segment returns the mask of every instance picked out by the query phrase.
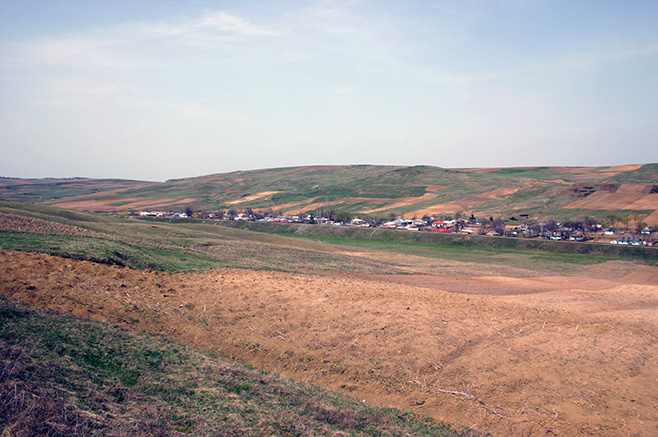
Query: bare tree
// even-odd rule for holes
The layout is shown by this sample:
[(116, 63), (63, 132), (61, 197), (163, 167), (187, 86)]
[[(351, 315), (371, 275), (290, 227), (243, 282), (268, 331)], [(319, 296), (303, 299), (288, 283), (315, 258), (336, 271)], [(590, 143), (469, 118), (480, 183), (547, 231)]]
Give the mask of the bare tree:
[(505, 222), (502, 218), (497, 218), (492, 221), (492, 225), (494, 232), (495, 232), (500, 235), (505, 235)]

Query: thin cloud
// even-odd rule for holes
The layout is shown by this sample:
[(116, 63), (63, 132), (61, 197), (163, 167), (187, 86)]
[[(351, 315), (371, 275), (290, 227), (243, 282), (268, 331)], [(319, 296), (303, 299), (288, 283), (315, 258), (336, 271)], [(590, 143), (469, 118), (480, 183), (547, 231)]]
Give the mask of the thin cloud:
[(222, 11), (217, 11), (215, 12), (207, 13), (205, 17), (200, 20), (198, 27), (221, 32), (232, 32), (249, 35), (257, 35), (270, 36), (280, 34), (280, 32), (267, 28), (267, 27), (255, 25), (244, 19), (235, 15), (232, 15)]
[(190, 19), (182, 23), (162, 23), (155, 25), (146, 25), (143, 30), (152, 36), (190, 38), (189, 39), (228, 36), (276, 36), (282, 33), (267, 26), (253, 24), (247, 19), (222, 11), (211, 11), (205, 13), (200, 18)]
[[(407, 150), (435, 165), (477, 165), (476, 158), (496, 144), (497, 165), (513, 156), (553, 155), (552, 144), (569, 144), (576, 148), (604, 142), (635, 132), (635, 161), (648, 159), (655, 141), (656, 102), (652, 95), (658, 41), (651, 34), (651, 10), (608, 3), (595, 20), (582, 8), (563, 2), (540, 2), (520, 0), (419, 2), (331, 1), (314, 0), (302, 2), (222, 2), (224, 8), (200, 9), (213, 2), (181, 2), (169, 9), (141, 3), (141, 14), (117, 4), (118, 15), (93, 22), (80, 18), (99, 13), (92, 4), (60, 13), (61, 22), (53, 28), (31, 29), (28, 37), (0, 40), (0, 80), (4, 86), (0, 111), (0, 142), (7, 157), (30, 146), (49, 147), (60, 156), (80, 159), (78, 170), (94, 164), (72, 151), (72, 144), (99, 155), (110, 146), (121, 148), (145, 159), (134, 166), (152, 171), (148, 178), (165, 178), (261, 166), (278, 166), (299, 161), (326, 162), (403, 159), (398, 150)], [(35, 151), (33, 167), (48, 174), (75, 176)], [(597, 148), (596, 153), (612, 161), (619, 156), (619, 147)], [(103, 174), (134, 177), (118, 161)], [(549, 34), (536, 32), (547, 24), (543, 11), (553, 13)], [(617, 26), (602, 26), (604, 18)], [(611, 13), (624, 12), (624, 20)], [(147, 159), (163, 156), (157, 163)]]

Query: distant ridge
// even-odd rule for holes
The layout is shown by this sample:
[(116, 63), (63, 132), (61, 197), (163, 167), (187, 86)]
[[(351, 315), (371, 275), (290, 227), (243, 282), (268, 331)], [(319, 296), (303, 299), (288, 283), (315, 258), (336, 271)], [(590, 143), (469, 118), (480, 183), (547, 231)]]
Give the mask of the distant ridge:
[(449, 169), (430, 166), (385, 166), (363, 165), (337, 166), (308, 166), (240, 171), (157, 182), (131, 181), (112, 179), (0, 179), (0, 199), (46, 204), (63, 208), (103, 212), (119, 212), (151, 210), (181, 211), (188, 209), (195, 211), (207, 211), (252, 209), (282, 214), (301, 214), (316, 213), (322, 209), (343, 210), (357, 215), (389, 217), (393, 215), (408, 217), (466, 215), (504, 217), (524, 214), (533, 219), (581, 219), (586, 216), (603, 217), (614, 214), (620, 218), (629, 217), (654, 225), (658, 223), (658, 164), (637, 164), (606, 167), (529, 167)]

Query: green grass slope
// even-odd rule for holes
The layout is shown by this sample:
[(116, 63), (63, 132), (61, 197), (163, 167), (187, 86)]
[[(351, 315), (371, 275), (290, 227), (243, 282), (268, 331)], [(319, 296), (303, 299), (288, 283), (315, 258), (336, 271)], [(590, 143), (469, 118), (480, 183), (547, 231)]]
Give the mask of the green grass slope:
[[(397, 258), (398, 254), (415, 255), (417, 267), (421, 270), (441, 259), (469, 262), (495, 266), (502, 265), (518, 267), (543, 272), (568, 272), (585, 265), (601, 263), (611, 259), (638, 261), (654, 263), (658, 262), (658, 248), (603, 245), (461, 235), (449, 235), (425, 232), (409, 232), (323, 226), (227, 221), (117, 218), (88, 212), (62, 210), (54, 207), (0, 201), (0, 249), (34, 252), (157, 271), (176, 272), (223, 267), (302, 272), (328, 271), (387, 274), (408, 272), (408, 266)], [(355, 247), (369, 256), (352, 256)]]
[(317, 270), (334, 270), (360, 272), (390, 272), (396, 270), (389, 266), (338, 254), (336, 249), (327, 245), (313, 242), (300, 242), (294, 239), (220, 226), (215, 222), (177, 220), (154, 221), (112, 217), (88, 212), (70, 211), (52, 207), (0, 201), (0, 248), (8, 250), (30, 251), (156, 271), (178, 272), (198, 269), (230, 267), (288, 271)]
[(64, 197), (71, 197), (110, 192), (151, 185), (151, 182), (114, 179), (99, 179), (81, 178), (59, 179), (34, 179), (0, 178), (0, 199), (22, 202), (40, 203), (50, 201)]
[[(572, 264), (597, 264), (611, 259), (645, 261), (653, 264), (658, 262), (658, 248), (637, 246), (609, 245), (542, 240), (424, 232), (407, 232), (394, 230), (353, 228), (291, 224), (267, 223), (236, 221), (219, 222), (222, 226), (233, 227), (271, 234), (322, 241), (340, 246), (371, 248), (386, 252), (393, 256), (397, 253), (405, 253), (423, 257), (475, 262), (498, 265), (524, 265), (529, 262), (537, 270), (559, 271), (545, 263)], [(503, 254), (514, 255), (518, 258), (518, 263), (508, 257)]]

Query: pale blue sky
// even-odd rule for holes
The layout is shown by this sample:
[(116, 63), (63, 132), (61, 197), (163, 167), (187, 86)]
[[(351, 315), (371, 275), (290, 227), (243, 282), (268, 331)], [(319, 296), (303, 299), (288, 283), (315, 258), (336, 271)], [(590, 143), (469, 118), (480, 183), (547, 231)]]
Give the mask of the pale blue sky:
[(158, 180), (248, 169), (317, 164), (354, 164), (433, 165), (447, 168), (551, 165), (594, 166), (658, 162), (658, 1), (463, 0), (453, 1), (318, 0), (314, 1), (116, 0), (0, 0), (0, 177), (109, 177)]

